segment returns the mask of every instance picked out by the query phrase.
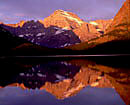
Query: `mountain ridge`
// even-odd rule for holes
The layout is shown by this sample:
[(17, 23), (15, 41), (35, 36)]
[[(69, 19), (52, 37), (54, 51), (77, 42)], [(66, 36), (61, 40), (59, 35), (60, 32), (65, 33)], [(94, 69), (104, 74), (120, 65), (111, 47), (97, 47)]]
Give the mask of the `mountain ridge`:
[[(2, 24), (4, 28), (11, 31), (14, 35), (14, 36), (18, 36), (24, 38), (34, 44), (39, 45), (44, 47), (59, 48), (60, 48), (65, 51), (67, 50), (68, 54), (90, 54), (97, 53), (97, 52), (101, 54), (105, 53), (123, 53), (125, 52), (129, 53), (129, 49), (130, 31), (130, 27), (129, 22), (130, 24), (129, 14), (130, 8), (129, 10), (130, 0), (126, 0), (118, 12), (114, 19), (108, 20), (107, 21), (103, 20), (91, 21), (87, 23), (82, 20), (78, 21), (82, 21), (80, 26), (79, 23), (76, 23), (76, 20), (78, 20), (77, 15), (74, 14), (74, 15), (75, 19), (69, 17), (69, 19), (65, 20), (74, 13), (70, 13), (66, 11), (60, 10), (56, 11), (50, 16), (46, 18), (46, 23), (51, 27), (46, 28), (43, 26), (45, 25), (38, 21), (37, 22), (31, 21), (25, 22), (22, 27), (18, 26), (17, 28), (12, 27)], [(56, 27), (55, 24), (57, 24), (61, 27)], [(61, 19), (61, 21), (59, 17), (63, 17)], [(60, 22), (57, 22), (58, 18)], [(113, 25), (111, 24), (116, 24), (117, 25)], [(120, 51), (119, 47), (120, 48), (122, 49)], [(74, 22), (71, 21), (73, 20)], [(124, 21), (119, 21), (122, 20)], [(63, 23), (66, 22), (65, 24)], [(65, 28), (68, 27), (70, 28)]]
[[(37, 38), (35, 38), (32, 40), (28, 39), (27, 36), (37, 36), (35, 35), (41, 36), (47, 34), (47, 35), (51, 33), (52, 37), (53, 36), (56, 34), (60, 34), (60, 33), (64, 35), (64, 32), (70, 31), (82, 41), (80, 42), (84, 42), (94, 38), (99, 37), (103, 34), (105, 30), (105, 26), (102, 24), (106, 21), (105, 20), (101, 23), (99, 28), (97, 24), (96, 26), (90, 23), (88, 23), (80, 19), (76, 14), (69, 12), (61, 10), (56, 10), (55, 12), (48, 17), (43, 20), (31, 21), (20, 21), (19, 23), (15, 24), (5, 24), (3, 23), (0, 25), (9, 31), (13, 34), (17, 36), (21, 37), (25, 36), (25, 39), (29, 40), (27, 41), (32, 41), (36, 39), (37, 41)], [(63, 45), (60, 46), (64, 46), (63, 47), (71, 45), (71, 44), (68, 43), (67, 45), (67, 43)], [(39, 30), (39, 34), (33, 31), (34, 30)], [(55, 43), (57, 41), (60, 39), (55, 39)], [(106, 22), (107, 25), (111, 23), (107, 22)], [(46, 31), (47, 29), (48, 33), (47, 33), (43, 31)], [(71, 34), (69, 32), (68, 36), (73, 34)], [(51, 30), (48, 31), (49, 27), (51, 29)], [(55, 27), (52, 29), (50, 27)], [(35, 44), (38, 44), (36, 41)], [(29, 30), (27, 33), (27, 29)], [(42, 45), (45, 46), (46, 48), (46, 45)], [(29, 22), (30, 24), (30, 25), (28, 24)], [(27, 26), (26, 23), (27, 24), (29, 25)], [(26, 27), (25, 27), (26, 24), (27, 27)], [(51, 39), (50, 39), (48, 40), (53, 40)], [(78, 42), (77, 42), (75, 43), (80, 43)], [(48, 45), (47, 47), (49, 47)], [(56, 30), (58, 31), (55, 31)]]

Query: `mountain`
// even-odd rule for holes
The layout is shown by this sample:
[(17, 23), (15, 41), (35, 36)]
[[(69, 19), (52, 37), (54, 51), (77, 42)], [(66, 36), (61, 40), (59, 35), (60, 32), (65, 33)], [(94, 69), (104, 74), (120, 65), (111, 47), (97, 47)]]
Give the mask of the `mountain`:
[[(15, 52), (16, 50), (15, 55), (18, 50), (19, 53), (26, 49), (29, 53), (31, 51), (35, 52), (34, 55), (43, 55), (48, 52), (53, 51), (53, 54), (50, 55), (61, 54), (118, 54), (129, 54), (130, 52), (129, 48), (130, 40), (130, 31), (129, 26), (130, 28), (129, 10), (130, 0), (126, 0), (114, 18), (115, 19), (107, 20), (101, 20), (91, 21), (88, 23), (82, 20), (76, 15), (73, 13), (61, 10), (57, 10), (52, 14), (48, 17), (43, 20), (33, 21), (22, 21), (19, 23), (14, 25), (4, 24), (2, 23), (0, 26), (6, 29), (7, 30), (15, 36), (25, 39), (32, 45), (24, 44), (16, 47)], [(54, 49), (48, 50), (48, 48), (55, 48), (55, 51)]]
[(94, 25), (96, 27), (97, 31), (102, 32), (103, 32), (103, 35), (106, 31), (106, 30), (111, 24), (113, 20), (114, 19), (109, 19), (111, 20), (100, 20), (90, 21), (89, 23)]
[(46, 26), (45, 27), (55, 26), (66, 29), (70, 30), (73, 29), (80, 27), (84, 22), (83, 20), (82, 20), (76, 15), (70, 12), (65, 11), (61, 10), (55, 10), (57, 11), (53, 11), (55, 12), (48, 17), (44, 19), (42, 23)]
[(94, 38), (98, 37), (105, 31), (101, 29), (100, 31), (92, 24), (86, 22), (81, 19), (75, 14), (74, 13), (61, 10), (56, 10), (55, 12), (48, 17), (43, 20), (38, 20), (46, 26), (44, 27), (55, 26), (65, 29), (71, 30), (78, 36), (81, 41), (82, 42), (87, 41)]
[[(20, 21), (19, 23), (15, 24), (1, 24), (1, 26), (11, 32), (13, 35), (24, 38), (33, 43), (44, 47), (53, 48), (62, 48), (68, 46), (73, 45), (90, 40), (94, 38), (100, 37), (104, 32), (105, 28), (105, 26), (99, 27), (94, 25), (90, 23), (88, 23), (80, 19), (76, 14), (69, 12), (61, 10), (56, 10), (55, 12), (48, 17), (43, 20), (33, 21)], [(104, 23), (105, 24), (106, 21), (104, 19), (100, 25)], [(108, 21), (107, 23), (109, 23)]]
[(42, 24), (38, 21), (34, 22), (36, 21), (28, 21), (23, 24), (23, 21), (22, 23), (22, 27), (21, 27), (19, 22), (18, 27), (13, 27), (16, 26), (17, 26), (17, 24), (15, 25), (6, 25), (2, 24), (1, 26), (6, 29), (8, 30), (14, 35), (18, 37), (24, 38), (25, 39), (32, 43), (45, 47), (52, 48), (60, 48), (71, 45), (78, 43), (80, 43), (81, 42), (79, 38), (75, 35), (73, 31), (60, 28), (55, 26), (51, 26), (47, 28), (45, 28), (43, 24)]
[(14, 24), (5, 24), (8, 26), (13, 27), (17, 28), (15, 27), (22, 27), (26, 21), (23, 20), (18, 23)]
[(0, 22), (0, 24), (5, 24), (2, 22)]
[(120, 30), (124, 30), (128, 31), (128, 28), (130, 31), (130, 0), (126, 0), (123, 5), (120, 9), (119, 11), (114, 18), (112, 23), (107, 30), (109, 32), (116, 29)]
[(130, 0), (126, 0), (123, 5), (118, 12), (114, 18), (112, 22), (108, 28), (107, 27), (106, 34), (109, 34), (118, 35), (118, 37), (123, 38), (123, 36), (125, 40), (126, 39), (128, 38), (129, 40), (130, 30), (130, 14), (129, 16), (130, 10)]
[(32, 43), (32, 42), (29, 41), (24, 38), (19, 37), (12, 34), (8, 31), (2, 27), (0, 25), (0, 51), (1, 49), (0, 55), (3, 56), (27, 56), (27, 55), (29, 56), (34, 55), (32, 56), (37, 55), (51, 55), (62, 54), (69, 53), (70, 51), (58, 49), (53, 49), (45, 47), (40, 46)]
[(66, 49), (78, 50), (79, 51), (84, 50), (85, 53), (104, 54), (118, 54), (116, 53), (120, 54), (124, 53), (123, 54), (129, 53), (128, 54), (130, 53), (129, 47), (130, 49), (129, 43), (130, 45), (130, 28), (129, 30), (130, 24), (129, 25), (130, 21), (129, 15), (130, 7), (129, 9), (130, 1), (130, 0), (126, 0), (126, 2), (124, 2), (123, 6), (122, 6), (117, 14), (114, 18), (110, 25), (111, 26), (106, 26), (108, 27), (105, 32), (105, 34), (104, 34), (100, 37), (95, 38), (91, 40), (84, 42), (80, 44), (75, 45), (66, 47)]

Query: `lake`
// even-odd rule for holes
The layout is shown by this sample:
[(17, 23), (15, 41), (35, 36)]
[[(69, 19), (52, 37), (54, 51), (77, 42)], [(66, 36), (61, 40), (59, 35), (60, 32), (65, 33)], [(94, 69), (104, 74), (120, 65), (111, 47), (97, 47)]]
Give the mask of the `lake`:
[(35, 57), (8, 57), (6, 58), (4, 57), (0, 59), (1, 68), (0, 71), (0, 105), (129, 105), (130, 101), (129, 96), (130, 98), (130, 68), (129, 63), (125, 60), (129, 58), (127, 56), (119, 57), (115, 57), (110, 57), (57, 57), (59, 58), (51, 57), (43, 57), (39, 58)]

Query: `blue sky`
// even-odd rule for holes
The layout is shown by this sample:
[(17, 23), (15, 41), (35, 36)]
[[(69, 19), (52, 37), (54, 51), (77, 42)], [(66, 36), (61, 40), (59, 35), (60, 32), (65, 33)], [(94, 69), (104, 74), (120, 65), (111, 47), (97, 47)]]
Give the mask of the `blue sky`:
[(15, 23), (21, 20), (30, 20), (34, 19), (35, 20), (39, 19), (43, 19), (51, 14), (56, 10), (58, 9), (62, 9), (67, 11), (72, 12), (76, 14), (82, 19), (86, 21), (90, 20), (101, 19), (110, 19), (114, 17), (122, 5), (125, 0), (0, 0), (0, 20), (1, 22), (10, 23)]

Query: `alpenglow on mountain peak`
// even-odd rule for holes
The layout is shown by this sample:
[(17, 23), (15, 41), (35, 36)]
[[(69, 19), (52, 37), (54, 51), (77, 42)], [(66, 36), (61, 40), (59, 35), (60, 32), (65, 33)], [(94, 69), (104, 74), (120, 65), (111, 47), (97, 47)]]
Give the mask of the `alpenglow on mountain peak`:
[[(101, 23), (96, 21), (91, 23), (96, 23), (96, 26), (93, 24), (88, 23), (84, 21), (77, 15), (71, 12), (68, 12), (60, 9), (55, 11), (52, 14), (43, 20), (33, 21), (35, 20), (29, 21), (22, 21), (16, 24), (1, 24), (1, 26), (10, 31), (12, 34), (21, 38), (23, 38), (31, 42), (32, 43), (42, 46), (50, 48), (60, 48), (76, 44), (90, 40), (94, 38), (100, 37), (104, 32), (106, 25), (104, 25), (104, 21), (101, 21)], [(108, 23), (109, 25), (109, 22), (106, 22), (106, 24)]]
[(70, 24), (75, 23), (76, 24), (75, 27), (77, 27), (81, 26), (84, 22), (75, 14), (71, 12), (68, 12), (60, 9), (55, 11), (50, 15), (50, 16), (44, 19), (43, 23), (45, 23), (45, 27), (51, 26), (49, 24), (53, 25), (57, 25), (58, 23), (59, 27), (63, 27), (62, 28), (64, 27), (63, 24), (66, 26), (66, 25), (69, 26), (66, 24)]

